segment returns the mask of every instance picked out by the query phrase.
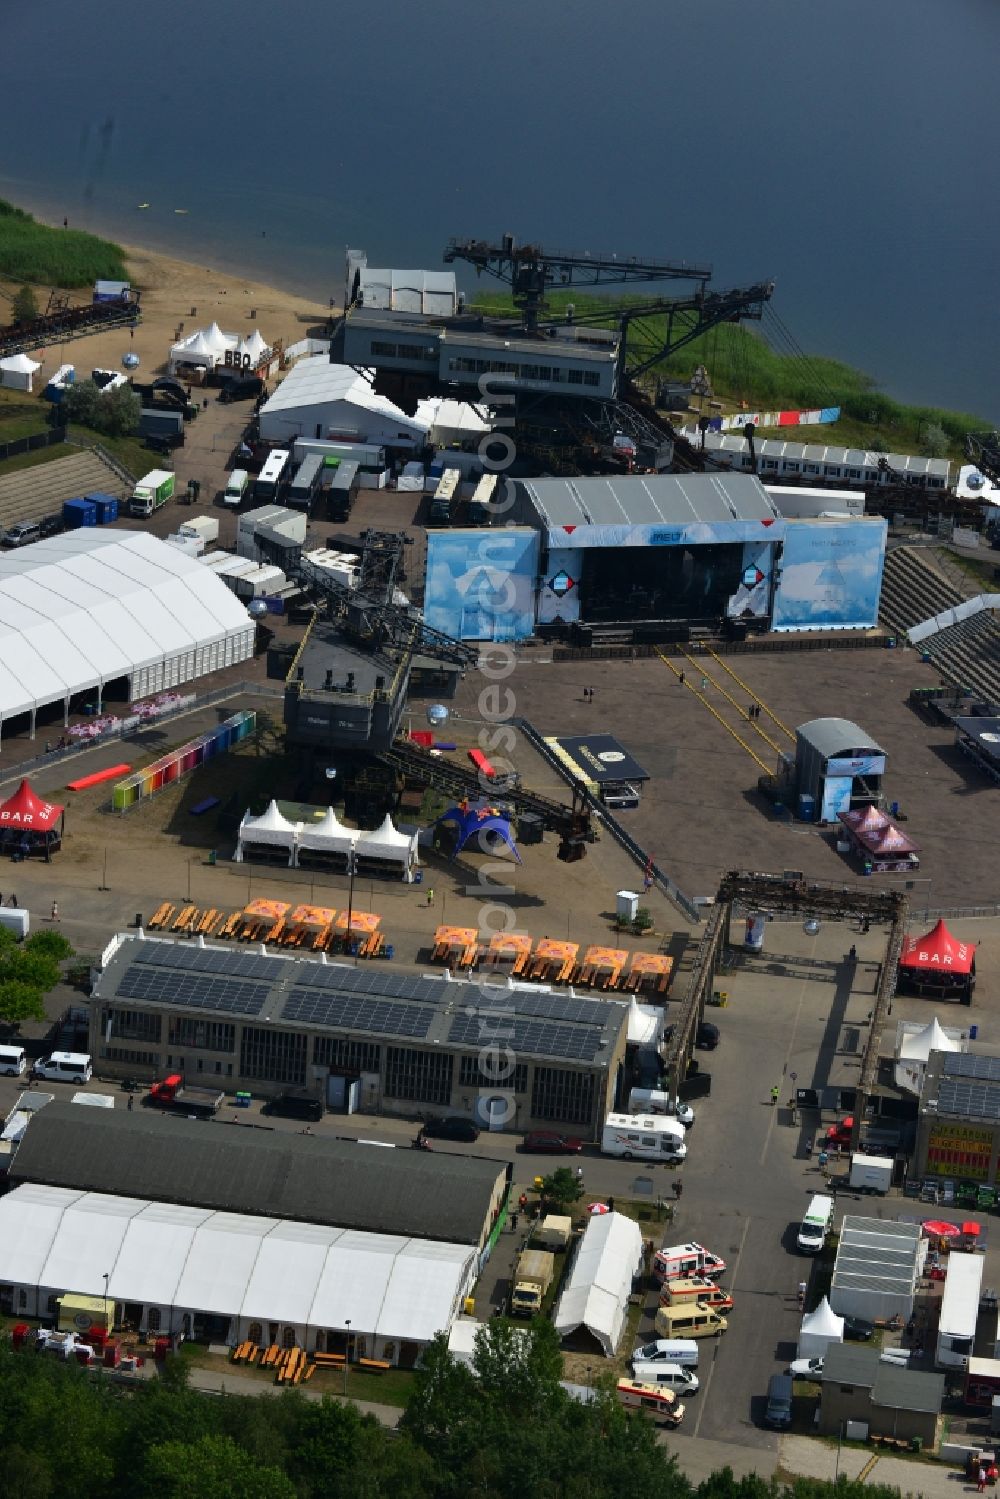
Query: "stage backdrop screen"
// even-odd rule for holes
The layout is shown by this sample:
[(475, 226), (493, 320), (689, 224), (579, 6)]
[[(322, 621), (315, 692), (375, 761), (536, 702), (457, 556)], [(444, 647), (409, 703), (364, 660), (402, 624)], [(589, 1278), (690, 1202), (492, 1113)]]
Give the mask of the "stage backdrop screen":
[(786, 521), (780, 577), (774, 600), (772, 626), (775, 631), (873, 628), (877, 619), (887, 531), (886, 519), (870, 518), (864, 520), (832, 521)]
[(478, 641), (523, 639), (532, 636), (534, 629), (534, 605), (538, 566), (539, 534), (530, 528), (498, 528), (494, 529), (453, 529), (428, 532), (424, 613), (427, 624), (455, 639)]

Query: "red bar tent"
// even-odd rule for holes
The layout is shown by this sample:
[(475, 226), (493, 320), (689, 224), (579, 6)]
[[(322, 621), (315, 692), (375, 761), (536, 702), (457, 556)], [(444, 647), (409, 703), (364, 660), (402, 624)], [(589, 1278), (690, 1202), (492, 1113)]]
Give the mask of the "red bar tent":
[(968, 1003), (975, 980), (975, 944), (963, 942), (951, 934), (944, 921), (940, 919), (931, 930), (922, 936), (904, 938), (899, 964), (899, 977), (920, 992), (943, 994), (953, 993)]
[(64, 806), (53, 803), (35, 793), (27, 779), (22, 779), (16, 791), (0, 805), (0, 853), (19, 855), (43, 854), (48, 859), (52, 851), (60, 846), (64, 822)]

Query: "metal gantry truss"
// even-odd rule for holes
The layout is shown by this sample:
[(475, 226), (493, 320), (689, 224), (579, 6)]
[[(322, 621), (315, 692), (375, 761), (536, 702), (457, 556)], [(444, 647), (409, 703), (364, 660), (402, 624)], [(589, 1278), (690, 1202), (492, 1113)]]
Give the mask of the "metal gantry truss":
[(117, 327), (135, 328), (141, 321), (141, 311), (137, 292), (132, 294), (132, 300), (71, 306), (65, 300), (51, 299), (47, 313), (37, 318), (0, 331), (0, 359), (50, 345), (62, 343)]
[(987, 478), (996, 484), (1000, 484), (1000, 432), (994, 431), (975, 434), (971, 433), (966, 436), (965, 443), (966, 454)]

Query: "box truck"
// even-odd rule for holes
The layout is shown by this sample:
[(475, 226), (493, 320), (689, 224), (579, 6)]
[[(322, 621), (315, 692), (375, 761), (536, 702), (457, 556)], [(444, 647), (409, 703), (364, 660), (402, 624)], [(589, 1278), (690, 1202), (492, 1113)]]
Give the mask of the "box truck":
[(129, 502), (129, 514), (138, 517), (147, 517), (163, 506), (174, 493), (176, 477), (173, 472), (162, 470), (153, 470), (140, 479), (136, 484)]
[(148, 1097), (149, 1104), (160, 1107), (174, 1108), (178, 1111), (207, 1117), (216, 1113), (224, 1101), (225, 1093), (216, 1090), (185, 1085), (182, 1075), (173, 1074), (153, 1084)]
[(543, 1299), (553, 1280), (555, 1271), (555, 1257), (550, 1251), (528, 1249), (519, 1256), (513, 1277), (513, 1288), (511, 1298), (511, 1311), (514, 1316), (531, 1318), (540, 1313)]
[(893, 1163), (891, 1158), (856, 1153), (852, 1156), (849, 1181), (851, 1188), (870, 1193), (887, 1193), (892, 1185)]
[(178, 529), (181, 536), (203, 541), (206, 547), (211, 543), (218, 540), (220, 529), (220, 524), (218, 519), (207, 516), (197, 516), (182, 523)]
[(572, 1235), (572, 1219), (568, 1216), (550, 1215), (545, 1217), (535, 1231), (533, 1237), (534, 1244), (540, 1248), (552, 1250), (565, 1250)]

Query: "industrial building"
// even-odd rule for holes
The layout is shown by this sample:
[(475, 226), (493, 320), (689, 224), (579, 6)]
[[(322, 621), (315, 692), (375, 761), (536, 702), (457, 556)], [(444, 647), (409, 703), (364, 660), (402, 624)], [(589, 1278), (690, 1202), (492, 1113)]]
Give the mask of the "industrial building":
[(991, 1185), (1000, 1180), (1000, 1057), (933, 1050), (927, 1059), (920, 1099), (913, 1170), (917, 1177), (939, 1177)]
[(109, 698), (129, 703), (253, 657), (255, 623), (229, 589), (195, 558), (146, 533), (85, 527), (3, 554), (0, 566), (0, 724), (20, 720), (33, 736), (38, 712), (52, 704), (61, 707), (65, 725), (76, 696), (84, 693), (101, 708)]
[(303, 358), (291, 369), (259, 412), (260, 438), (266, 442), (279, 443), (290, 448), (297, 437), (375, 445), (396, 452), (412, 452), (426, 445), (427, 425), (408, 415), (385, 396), (377, 395), (363, 375), (346, 364), (332, 364), (324, 354)]
[(901, 479), (907, 486), (943, 491), (948, 487), (950, 468), (949, 460), (894, 453), (884, 454), (817, 443), (770, 439), (755, 442), (753, 455), (745, 437), (709, 432), (704, 436), (704, 447), (716, 464), (738, 472), (757, 473), (765, 483), (783, 481), (819, 486), (863, 487), (893, 485)]
[(829, 1299), (832, 1308), (839, 1316), (851, 1316), (871, 1321), (899, 1316), (907, 1321), (912, 1314), (917, 1285), (927, 1256), (928, 1242), (922, 1235), (919, 1222), (901, 1222), (847, 1215), (842, 1222)]
[(10, 1315), (46, 1318), (55, 1314), (59, 1295), (105, 1296), (115, 1305), (115, 1322), (149, 1334), (233, 1342), (244, 1340), (343, 1353), (349, 1332), (351, 1357), (376, 1357), (411, 1367), (425, 1342), (450, 1326), (471, 1289), (499, 1224), (509, 1189), (509, 1166), (469, 1155), (419, 1155), (359, 1142), (218, 1125), (52, 1103), (34, 1118), (15, 1154), (10, 1193), (0, 1200), (0, 1308)]
[[(121, 935), (110, 946), (90, 1004), (90, 1048), (102, 1072), (130, 1076), (180, 1071), (193, 1080), (215, 1080), (228, 1091), (244, 1088), (264, 1097), (292, 1088), (342, 1110), (410, 1116), (417, 1110), (466, 1116), (520, 1130), (561, 1125), (594, 1138), (614, 1101), (628, 1036), (630, 1004), (622, 1000), (401, 974), (377, 965), (367, 969), (303, 958)], [(484, 1049), (500, 1045), (514, 1054), (510, 1075), (498, 1083), (483, 1061)]]

